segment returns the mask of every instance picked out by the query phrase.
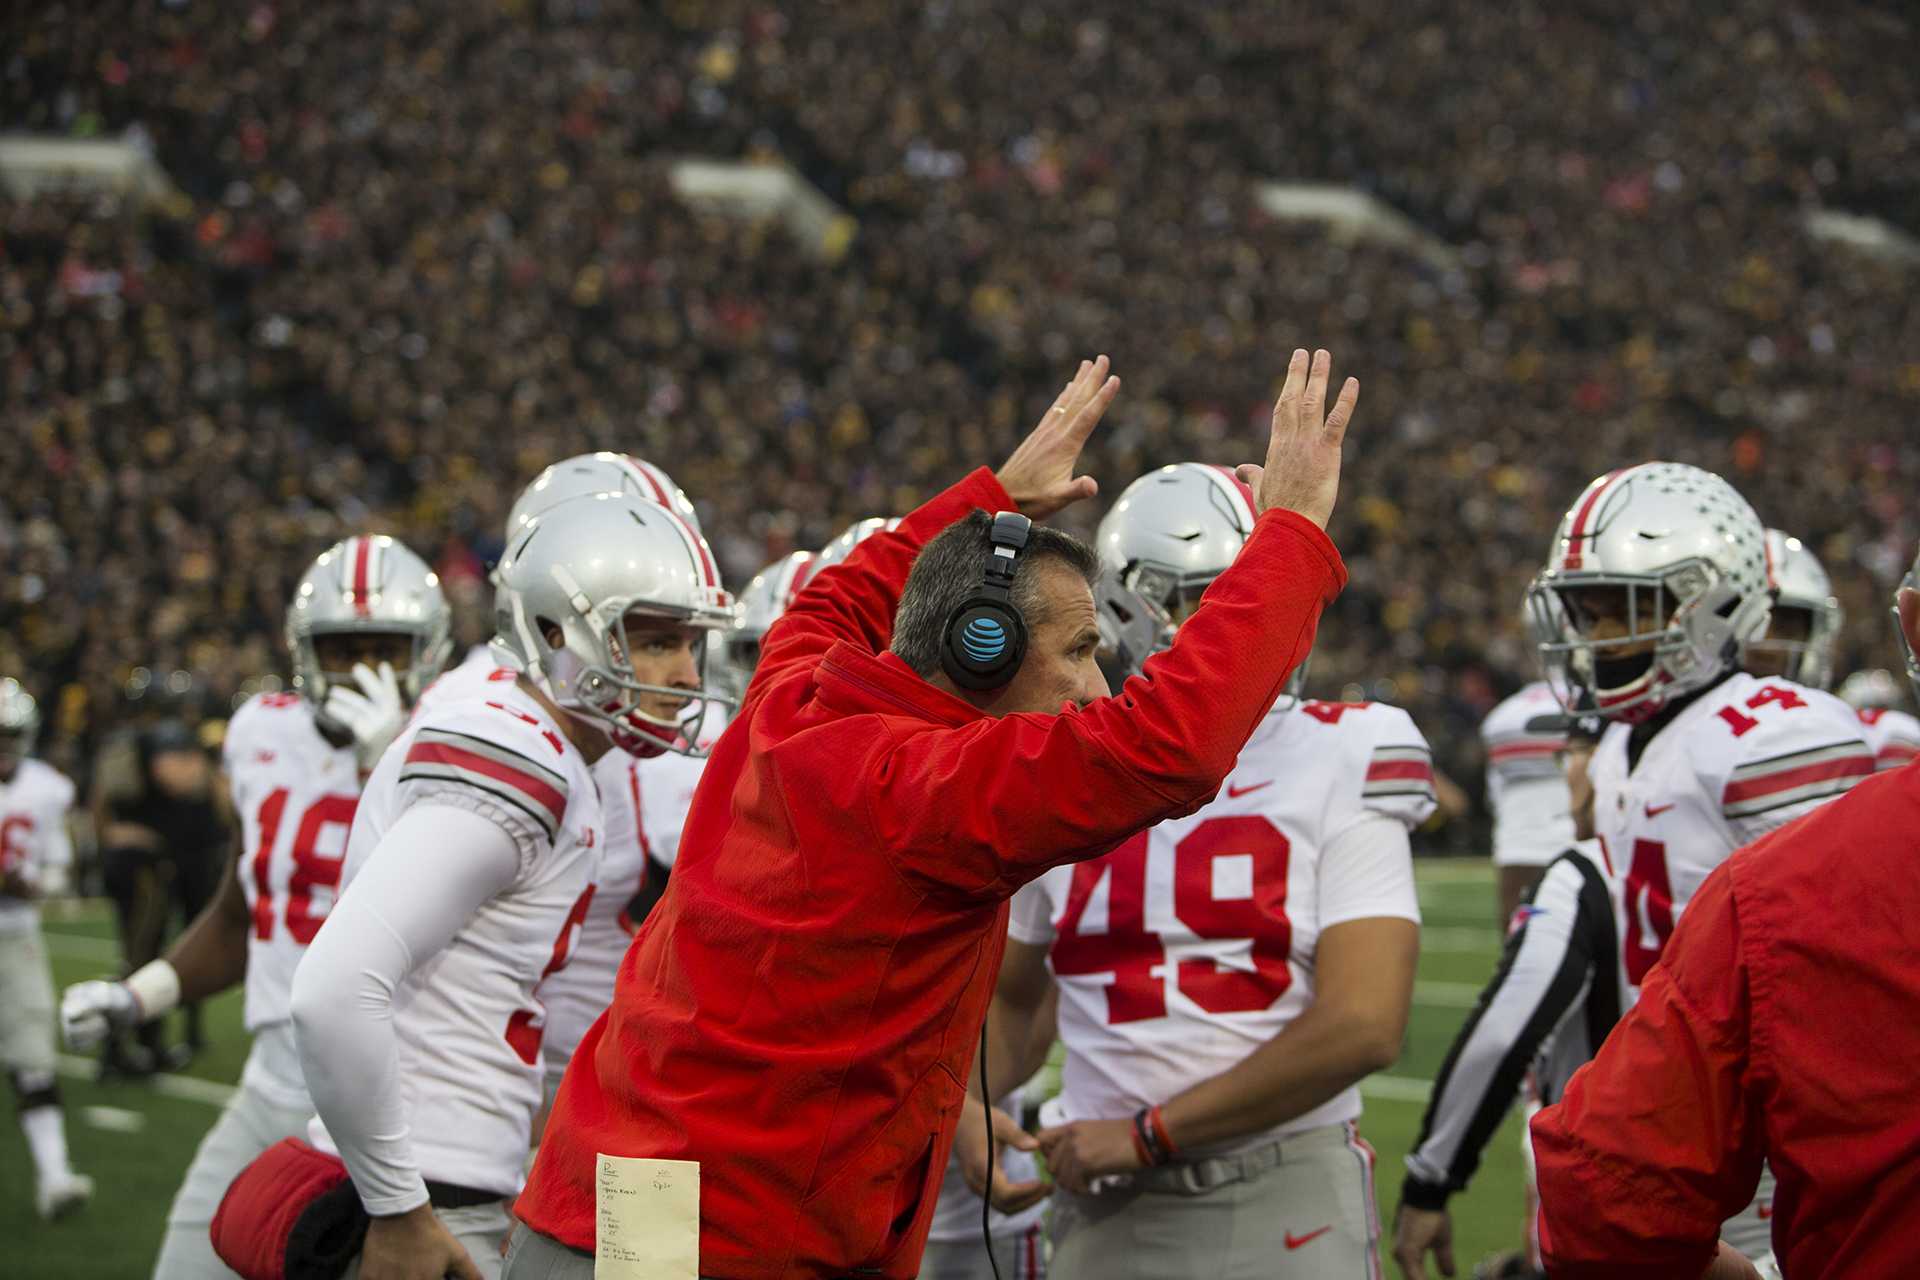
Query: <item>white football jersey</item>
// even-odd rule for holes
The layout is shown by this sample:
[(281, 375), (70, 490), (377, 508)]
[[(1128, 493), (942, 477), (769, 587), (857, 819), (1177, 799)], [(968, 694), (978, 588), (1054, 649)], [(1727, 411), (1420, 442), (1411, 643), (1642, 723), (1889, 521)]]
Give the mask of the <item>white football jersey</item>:
[(289, 1006), (294, 972), (338, 895), (348, 838), (359, 799), (361, 778), (351, 745), (336, 747), (320, 735), (311, 703), (294, 693), (262, 693), (248, 700), (229, 721), (221, 758), (242, 830), (242, 845), (236, 870), (251, 917), (244, 994), (244, 1020), (255, 1039), (242, 1080), (286, 1107), (308, 1106), (290, 1021)]
[(1526, 729), (1531, 719), (1562, 712), (1561, 702), (1546, 681), (1535, 681), (1499, 703), (1482, 722), (1480, 732), (1486, 757), (1486, 797), (1494, 820), (1493, 859), (1496, 866), (1546, 866), (1575, 840), (1568, 788), (1557, 758), (1566, 745), (1564, 732), (1538, 733)]
[[(594, 875), (599, 888), (583, 923), (572, 961), (547, 986), (548, 1036), (545, 1049), (551, 1084), (556, 1085), (573, 1051), (612, 998), (617, 971), (641, 922), (628, 917), (627, 906), (645, 883), (651, 860), (670, 868), (676, 858), (681, 833), (706, 759), (669, 753), (641, 759), (615, 749), (592, 767), (601, 798), (605, 830)], [(727, 721), (716, 707), (703, 725), (703, 746), (710, 747)]]
[[(595, 891), (591, 876), (602, 827), (600, 803), (589, 765), (540, 704), (512, 681), (488, 682), (469, 698), (442, 699), (415, 719), (382, 757), (366, 786), (349, 841), (343, 885), (348, 888), (402, 813), (415, 804), (456, 806), (494, 820), (516, 840), (521, 864), (512, 885), (484, 905), (439, 954), (424, 960), (394, 996), (394, 1018), (415, 1158), (423, 1178), (488, 1189), (520, 1186), (533, 1123), (543, 1098), (544, 982), (565, 966)], [(317, 1117), (311, 1128), (316, 1146), (336, 1151)]]
[[(1239, 1062), (1282, 1030), (1313, 1003), (1316, 941), (1331, 925), (1374, 916), (1419, 920), (1410, 859), (1403, 840), (1392, 857), (1381, 857), (1376, 843), (1342, 843), (1349, 834), (1368, 835), (1375, 814), (1413, 829), (1434, 809), (1433, 772), (1428, 744), (1405, 711), (1386, 705), (1309, 702), (1269, 714), (1249, 740), (1221, 792), (1195, 814), (1161, 823), (1096, 860), (1052, 869), (1015, 894), (1009, 933), (1024, 944), (1050, 945), (1049, 964), (1060, 986), (1058, 1029), (1067, 1052), (1060, 1100), (1067, 1120), (1127, 1117)], [(1358, 1090), (1353, 1089), (1267, 1133), (1236, 1140), (1230, 1150), (1358, 1117)]]
[(1899, 768), (1920, 757), (1920, 719), (1904, 711), (1880, 708), (1861, 708), (1856, 713), (1862, 726), (1862, 732), (1874, 753), (1877, 771)]
[(1685, 706), (1646, 743), (1635, 768), (1628, 769), (1629, 724), (1609, 724), (1591, 759), (1596, 829), (1613, 874), (1622, 880), (1620, 936), (1624, 1008), (1637, 1001), (1639, 987), (1697, 888), (1733, 851), (1839, 795), (1873, 771), (1873, 758), (1853, 709), (1832, 695), (1781, 679), (1735, 673)]
[(575, 1048), (611, 1000), (618, 970), (638, 923), (628, 919), (626, 908), (648, 876), (648, 846), (639, 821), (641, 802), (639, 760), (623, 750), (610, 750), (591, 768), (601, 800), (603, 832), (595, 851), (593, 878), (597, 888), (582, 921), (571, 961), (548, 981), (541, 994), (547, 1011), (547, 1032), (543, 1046), (550, 1086), (556, 1084)]
[[(22, 759), (10, 780), (0, 783), (0, 871), (21, 874), (26, 880), (41, 887), (64, 882), (74, 858), (67, 823), (75, 798), (75, 785), (53, 766), (34, 758)], [(28, 933), (38, 928), (38, 908), (33, 900), (0, 895), (0, 934)]]

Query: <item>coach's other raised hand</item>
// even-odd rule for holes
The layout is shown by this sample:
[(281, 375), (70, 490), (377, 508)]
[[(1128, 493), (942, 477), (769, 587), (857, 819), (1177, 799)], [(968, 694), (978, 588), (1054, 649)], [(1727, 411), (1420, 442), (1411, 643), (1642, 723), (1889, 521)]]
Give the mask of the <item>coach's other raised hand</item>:
[(1091, 476), (1074, 475), (1080, 453), (1120, 387), (1119, 377), (1108, 377), (1109, 359), (1103, 354), (1092, 361), (1082, 361), (1077, 374), (995, 475), (1022, 512), (1035, 521), (1046, 519), (1072, 503), (1096, 495), (1097, 483)]
[(1330, 413), (1325, 408), (1332, 361), (1326, 349), (1316, 350), (1310, 360), (1305, 349), (1295, 349), (1273, 414), (1269, 445), (1263, 465), (1244, 464), (1237, 469), (1237, 475), (1253, 489), (1259, 512), (1277, 508), (1294, 510), (1325, 530), (1337, 498), (1343, 438), (1358, 398), (1359, 382), (1350, 376), (1344, 383)]

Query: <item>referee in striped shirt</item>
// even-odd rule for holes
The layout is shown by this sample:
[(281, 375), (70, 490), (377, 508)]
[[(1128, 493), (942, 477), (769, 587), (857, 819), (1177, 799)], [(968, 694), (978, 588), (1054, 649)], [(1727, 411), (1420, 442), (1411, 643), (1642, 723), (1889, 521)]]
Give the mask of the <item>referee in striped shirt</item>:
[[(1415, 1150), (1409, 1155), (1395, 1227), (1394, 1256), (1407, 1277), (1425, 1280), (1427, 1253), (1434, 1253), (1443, 1275), (1455, 1275), (1447, 1198), (1465, 1188), (1530, 1069), (1544, 1103), (1553, 1103), (1576, 1070), (1592, 1057), (1622, 1013), (1615, 913), (1605, 857), (1594, 837), (1593, 792), (1586, 766), (1606, 722), (1594, 715), (1571, 718), (1551, 715), (1528, 721), (1528, 733), (1567, 732), (1562, 764), (1568, 780), (1576, 842), (1558, 855), (1512, 917), (1499, 965), (1455, 1039), (1436, 1079)], [(1495, 1274), (1509, 1276), (1537, 1275), (1525, 1258)]]

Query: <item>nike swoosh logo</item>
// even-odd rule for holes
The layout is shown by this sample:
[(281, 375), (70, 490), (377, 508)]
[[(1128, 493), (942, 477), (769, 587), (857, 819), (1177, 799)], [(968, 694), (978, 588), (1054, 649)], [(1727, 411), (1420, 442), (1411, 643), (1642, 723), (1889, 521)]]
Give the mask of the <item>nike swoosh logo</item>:
[(1657, 806), (1649, 804), (1645, 806), (1645, 813), (1647, 818), (1653, 818), (1676, 807), (1677, 802), (1655, 807)]
[(1268, 781), (1244, 787), (1235, 787), (1230, 783), (1227, 788), (1227, 797), (1236, 798), (1272, 784), (1272, 779)]
[(1289, 1231), (1285, 1233), (1284, 1242), (1286, 1249), (1290, 1251), (1295, 1250), (1323, 1235), (1330, 1231), (1332, 1223), (1302, 1236), (1295, 1236)]

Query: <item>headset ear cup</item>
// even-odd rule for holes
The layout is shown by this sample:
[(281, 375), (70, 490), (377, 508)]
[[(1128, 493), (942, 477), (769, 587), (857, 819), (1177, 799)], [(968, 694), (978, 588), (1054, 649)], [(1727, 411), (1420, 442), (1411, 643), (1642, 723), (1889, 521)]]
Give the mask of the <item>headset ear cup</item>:
[(976, 691), (989, 691), (1008, 684), (1021, 665), (1028, 639), (1024, 621), (1018, 611), (998, 600), (985, 595), (970, 598), (950, 615), (942, 642), (941, 656), (943, 671), (960, 687)]

